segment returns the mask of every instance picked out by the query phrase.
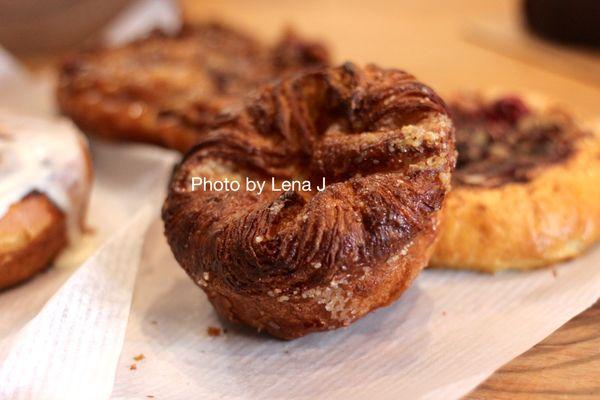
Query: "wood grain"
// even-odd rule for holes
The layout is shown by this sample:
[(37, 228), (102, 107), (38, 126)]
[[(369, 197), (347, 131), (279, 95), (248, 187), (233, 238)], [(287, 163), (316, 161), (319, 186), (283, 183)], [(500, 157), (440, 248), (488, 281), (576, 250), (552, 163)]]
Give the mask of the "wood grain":
[(600, 399), (600, 302), (597, 302), (594, 306), (570, 321), (550, 336), (497, 371), (487, 380), (465, 398), (473, 400), (485, 400), (489, 399), (500, 400), (508, 399), (512, 400), (561, 399), (569, 398), (586, 399)]
[[(376, 0), (362, 1), (309, 0), (304, 2), (264, 0), (250, 2), (193, 0), (183, 0), (185, 15), (192, 20), (218, 18), (238, 25), (264, 39), (274, 39), (284, 26), (293, 25), (306, 35), (322, 38), (329, 42), (337, 61), (375, 62), (382, 65), (405, 68), (444, 94), (467, 88), (490, 87), (512, 88), (541, 92), (552, 98), (560, 99), (580, 117), (598, 117), (600, 98), (597, 73), (600, 67), (600, 56), (596, 54), (578, 54), (532, 40), (521, 40), (522, 32), (511, 32), (507, 26), (517, 26), (519, 1), (441, 0), (409, 1)], [(574, 319), (548, 338), (498, 371), (466, 398), (471, 399), (529, 399), (600, 398), (600, 302)]]

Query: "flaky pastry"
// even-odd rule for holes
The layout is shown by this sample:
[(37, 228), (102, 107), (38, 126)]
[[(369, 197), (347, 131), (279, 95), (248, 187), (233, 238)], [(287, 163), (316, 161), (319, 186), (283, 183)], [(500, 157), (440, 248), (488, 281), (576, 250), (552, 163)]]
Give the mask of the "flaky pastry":
[(207, 129), (237, 107), (247, 92), (261, 82), (278, 77), (287, 72), (306, 67), (326, 65), (328, 57), (326, 49), (318, 43), (305, 41), (289, 31), (275, 46), (268, 47), (258, 42), (250, 36), (216, 22), (184, 26), (181, 31), (173, 35), (156, 32), (148, 37), (120, 47), (94, 49), (72, 55), (61, 66), (57, 96), (60, 107), (83, 131), (110, 139), (152, 143), (183, 151), (189, 149)]
[[(163, 210), (166, 236), (177, 261), (204, 291), (218, 312), (230, 321), (246, 324), (280, 338), (291, 339), (313, 332), (346, 326), (374, 309), (387, 305), (399, 297), (428, 262), (438, 223), (438, 214), (449, 186), (455, 159), (453, 127), (443, 102), (432, 90), (405, 72), (370, 65), (362, 69), (348, 62), (340, 67), (302, 72), (262, 87), (247, 100), (243, 109), (210, 132), (185, 157), (174, 172)], [(239, 191), (193, 190), (193, 179), (226, 180), (240, 183)], [(314, 183), (310, 190), (278, 191), (285, 181), (302, 180)], [(264, 191), (246, 190), (245, 180), (266, 182)], [(323, 191), (316, 190), (324, 178), (327, 183)]]
[(585, 127), (564, 110), (539, 96), (531, 95), (511, 95), (496, 93), (468, 93), (456, 97), (450, 104), (456, 130), (458, 161), (451, 192), (444, 210), (440, 238), (431, 261), (433, 267), (469, 269), (491, 272), (507, 269), (528, 269), (540, 267), (578, 256), (600, 238), (600, 129), (591, 127)]

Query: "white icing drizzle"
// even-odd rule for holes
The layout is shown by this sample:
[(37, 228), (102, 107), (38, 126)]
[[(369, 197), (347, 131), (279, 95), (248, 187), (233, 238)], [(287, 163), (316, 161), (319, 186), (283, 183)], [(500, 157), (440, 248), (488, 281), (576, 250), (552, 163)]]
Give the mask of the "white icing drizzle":
[(90, 173), (86, 157), (87, 147), (86, 141), (73, 125), (66, 120), (34, 118), (0, 110), (0, 219), (4, 216), (11, 206), (33, 191), (38, 191), (46, 195), (66, 215), (69, 237), (71, 241), (79, 236), (89, 190)]

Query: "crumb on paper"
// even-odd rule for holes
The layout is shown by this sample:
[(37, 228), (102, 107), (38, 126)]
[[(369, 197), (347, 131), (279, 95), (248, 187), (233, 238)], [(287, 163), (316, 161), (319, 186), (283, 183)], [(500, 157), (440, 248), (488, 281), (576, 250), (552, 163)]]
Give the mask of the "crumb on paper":
[(207, 329), (207, 334), (212, 337), (216, 337), (221, 335), (222, 331), (221, 328), (216, 327), (212, 326), (209, 326)]
[(558, 273), (555, 267), (552, 267), (551, 269), (552, 275), (556, 278), (558, 275)]
[(137, 365), (134, 363), (130, 365), (129, 369), (132, 370), (137, 370)]
[(445, 316), (447, 315), (447, 313), (444, 309), (444, 311), (442, 311), (442, 315)]
[(150, 398), (154, 398), (156, 397), (152, 395), (148, 395), (145, 397)]
[(140, 353), (140, 354), (132, 358), (134, 359), (134, 360), (139, 362), (140, 361), (145, 359), (145, 358), (144, 354)]
[(149, 322), (153, 325), (157, 325), (159, 323), (155, 320), (152, 320)]

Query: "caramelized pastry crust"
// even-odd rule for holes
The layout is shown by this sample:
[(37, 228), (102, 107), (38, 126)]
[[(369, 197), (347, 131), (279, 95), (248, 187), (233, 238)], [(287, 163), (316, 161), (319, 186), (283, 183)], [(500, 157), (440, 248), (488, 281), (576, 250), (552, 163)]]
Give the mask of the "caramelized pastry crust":
[[(307, 71), (261, 87), (246, 103), (244, 109), (212, 130), (186, 156), (174, 172), (163, 211), (166, 236), (177, 260), (195, 282), (203, 289), (218, 312), (231, 321), (243, 323), (281, 338), (291, 339), (313, 332), (346, 326), (376, 308), (387, 305), (399, 297), (427, 262), (436, 234), (438, 214), (446, 194), (455, 160), (453, 128), (442, 100), (430, 89), (405, 72), (384, 69), (371, 65), (363, 69), (348, 63), (338, 68)], [(226, 179), (240, 183), (239, 191), (192, 190), (193, 178), (205, 178), (212, 182)], [(284, 181), (300, 179), (312, 182), (312, 190), (278, 191)], [(246, 179), (266, 182), (264, 191), (246, 190)], [(324, 191), (315, 190), (324, 177), (327, 185)]]
[(208, 128), (238, 106), (243, 95), (259, 83), (297, 69), (327, 64), (328, 54), (322, 45), (302, 40), (290, 32), (270, 49), (246, 35), (219, 24), (208, 23), (203, 25), (187, 26), (175, 35), (155, 33), (148, 37), (118, 48), (93, 50), (72, 56), (62, 65), (57, 95), (61, 110), (75, 121), (84, 131), (111, 139), (148, 142), (183, 151), (189, 149)]
[(457, 169), (453, 178), (453, 188), (444, 211), (440, 238), (431, 261), (432, 266), (479, 270), (490, 272), (506, 269), (527, 269), (539, 267), (577, 256), (600, 238), (600, 138), (597, 128), (585, 129), (563, 110), (531, 95), (527, 98), (511, 95), (487, 95), (470, 93), (459, 96), (450, 105), (452, 117), (455, 124), (458, 155)]
[(29, 278), (47, 267), (51, 262), (67, 244), (67, 228), (65, 215), (44, 195), (34, 192), (12, 206), (4, 216), (0, 218), (0, 289), (15, 285)]

